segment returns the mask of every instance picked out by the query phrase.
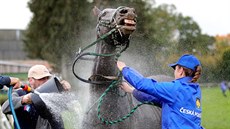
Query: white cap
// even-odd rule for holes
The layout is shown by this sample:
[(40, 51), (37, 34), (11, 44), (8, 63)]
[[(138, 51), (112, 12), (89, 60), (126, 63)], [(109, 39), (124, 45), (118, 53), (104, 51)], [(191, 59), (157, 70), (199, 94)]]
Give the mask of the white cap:
[(35, 65), (31, 67), (28, 72), (28, 78), (32, 77), (36, 79), (40, 79), (45, 77), (49, 77), (52, 76), (49, 71), (46, 67), (47, 66), (41, 65)]

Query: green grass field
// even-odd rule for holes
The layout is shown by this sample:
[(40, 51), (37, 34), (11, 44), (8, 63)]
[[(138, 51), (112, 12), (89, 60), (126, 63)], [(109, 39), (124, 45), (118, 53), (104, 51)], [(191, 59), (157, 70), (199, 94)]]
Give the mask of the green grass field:
[(210, 88), (202, 88), (202, 126), (207, 129), (230, 129), (230, 92), (229, 90), (225, 93), (227, 93), (227, 97), (224, 97), (219, 87), (214, 87)]
[(22, 81), (26, 81), (27, 79), (27, 73), (8, 73), (4, 74), (1, 75), (4, 75), (14, 77), (16, 77), (20, 79)]

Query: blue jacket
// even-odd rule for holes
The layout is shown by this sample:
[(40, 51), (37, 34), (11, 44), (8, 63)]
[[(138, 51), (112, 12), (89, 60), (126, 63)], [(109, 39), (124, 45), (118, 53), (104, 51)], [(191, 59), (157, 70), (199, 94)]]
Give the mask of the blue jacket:
[(11, 83), (10, 78), (11, 77), (5, 76), (0, 76), (0, 89), (2, 89), (4, 85), (10, 85), (10, 81)]
[(201, 124), (201, 91), (198, 83), (192, 83), (188, 82), (193, 78), (189, 77), (185, 77), (175, 80), (171, 82), (158, 82), (152, 79), (146, 78), (133, 69), (129, 67), (124, 67), (122, 71), (122, 73), (125, 79), (138, 90), (139, 90), (153, 96), (157, 98), (157, 101), (162, 104), (162, 129), (202, 129)]

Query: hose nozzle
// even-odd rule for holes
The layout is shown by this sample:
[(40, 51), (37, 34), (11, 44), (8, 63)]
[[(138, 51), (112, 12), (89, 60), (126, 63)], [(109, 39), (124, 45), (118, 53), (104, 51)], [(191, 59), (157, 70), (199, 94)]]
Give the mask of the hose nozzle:
[(34, 91), (30, 86), (26, 85), (22, 85), (21, 87), (24, 91), (29, 92), (34, 92)]

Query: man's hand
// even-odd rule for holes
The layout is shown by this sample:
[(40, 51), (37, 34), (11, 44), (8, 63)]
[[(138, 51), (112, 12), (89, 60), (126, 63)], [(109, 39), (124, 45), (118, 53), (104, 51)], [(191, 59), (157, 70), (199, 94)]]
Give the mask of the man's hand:
[(19, 79), (20, 78), (10, 77), (10, 81), (11, 79), (10, 85), (11, 85), (15, 86), (12, 88), (16, 89), (21, 87), (21, 83)]
[(69, 91), (71, 88), (71, 87), (70, 83), (65, 80), (63, 80), (59, 83), (61, 83), (65, 91)]
[(31, 97), (31, 93), (27, 94), (22, 97), (21, 103), (24, 104), (31, 104), (32, 102)]

